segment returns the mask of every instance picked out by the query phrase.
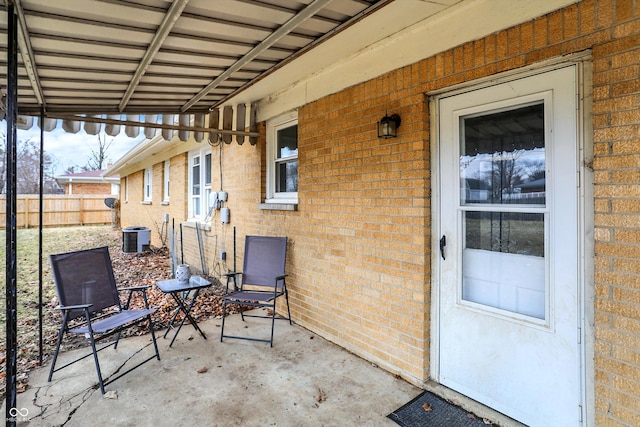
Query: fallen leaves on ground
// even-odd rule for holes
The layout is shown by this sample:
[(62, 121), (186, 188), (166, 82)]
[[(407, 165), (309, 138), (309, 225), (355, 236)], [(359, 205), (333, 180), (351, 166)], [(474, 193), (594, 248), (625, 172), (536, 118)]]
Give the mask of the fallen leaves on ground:
[[(119, 288), (139, 286), (150, 286), (146, 291), (149, 306), (157, 311), (152, 315), (155, 330), (162, 330), (168, 326), (177, 304), (170, 294), (163, 293), (156, 285), (156, 281), (171, 279), (171, 273), (168, 248), (153, 248), (148, 252), (132, 254), (123, 253), (118, 247), (110, 247), (114, 275)], [(28, 372), (39, 365), (38, 354), (38, 323), (18, 318), (20, 334), (18, 346), (17, 379), (16, 391), (22, 394), (28, 387)], [(211, 287), (201, 290), (196, 304), (190, 313), (196, 322), (222, 317), (222, 304), (221, 297), (225, 292), (224, 286), (215, 277), (205, 277), (213, 283)], [(43, 364), (47, 364), (55, 351), (58, 329), (61, 323), (60, 313), (53, 309), (58, 305), (57, 298), (54, 298), (43, 307)], [(66, 336), (60, 351), (65, 351), (89, 345), (89, 341), (82, 336)], [(5, 374), (6, 348), (0, 346), (0, 397), (4, 400), (6, 389)], [(122, 337), (148, 334), (148, 327), (144, 322), (122, 333)], [(144, 298), (140, 292), (133, 292), (130, 308), (144, 308)], [(126, 303), (128, 292), (121, 292), (122, 304)], [(238, 307), (228, 306), (228, 313), (236, 312)], [(44, 285), (53, 287), (53, 282)]]

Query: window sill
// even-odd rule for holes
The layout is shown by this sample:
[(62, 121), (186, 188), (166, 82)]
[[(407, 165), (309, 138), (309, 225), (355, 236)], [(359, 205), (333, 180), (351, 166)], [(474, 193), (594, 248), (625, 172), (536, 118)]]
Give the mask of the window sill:
[(211, 224), (210, 222), (204, 223), (198, 220), (192, 219), (185, 221), (182, 225), (184, 226), (182, 227), (193, 228), (198, 228), (202, 230), (209, 231), (211, 230)]
[(163, 206), (165, 206), (169, 205), (169, 201), (165, 201), (161, 202), (162, 207)]
[(297, 208), (298, 204), (296, 203), (260, 203), (259, 205), (259, 209), (262, 210), (267, 210), (288, 211), (297, 211)]
[(141, 204), (144, 205), (152, 205), (152, 201), (141, 201)]

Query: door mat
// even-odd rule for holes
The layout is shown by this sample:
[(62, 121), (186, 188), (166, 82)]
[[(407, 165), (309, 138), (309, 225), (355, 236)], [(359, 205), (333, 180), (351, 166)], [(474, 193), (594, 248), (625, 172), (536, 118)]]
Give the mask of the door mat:
[(429, 391), (425, 391), (412, 400), (390, 414), (387, 417), (403, 427), (483, 427), (492, 426), (492, 423), (477, 416), (457, 406), (450, 403)]

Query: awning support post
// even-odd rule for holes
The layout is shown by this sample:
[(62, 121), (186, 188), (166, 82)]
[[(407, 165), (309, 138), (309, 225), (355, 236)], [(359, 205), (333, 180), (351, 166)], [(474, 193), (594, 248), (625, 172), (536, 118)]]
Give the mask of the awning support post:
[(16, 211), (17, 199), (16, 195), (17, 185), (16, 165), (17, 161), (17, 85), (18, 81), (17, 30), (17, 17), (15, 10), (14, 0), (7, 0), (7, 18), (8, 22), (7, 43), (7, 98), (6, 115), (7, 129), (6, 170), (6, 311), (6, 402), (5, 409), (7, 426), (15, 426), (17, 421), (16, 413), (17, 407), (17, 284), (17, 216)]

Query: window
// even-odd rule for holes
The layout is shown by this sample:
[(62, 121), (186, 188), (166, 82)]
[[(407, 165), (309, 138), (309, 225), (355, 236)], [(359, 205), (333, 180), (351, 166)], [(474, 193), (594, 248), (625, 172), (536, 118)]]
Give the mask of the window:
[(297, 114), (289, 114), (289, 115), (281, 117), (267, 123), (267, 198), (266, 203), (297, 203), (298, 179), (298, 129)]
[(146, 202), (151, 202), (152, 200), (152, 178), (153, 176), (152, 169), (151, 167), (144, 170), (143, 191), (144, 196), (143, 201)]
[(211, 180), (212, 176), (211, 165), (211, 151), (198, 150), (189, 153), (189, 201), (189, 218), (196, 219), (205, 219), (209, 213), (207, 208), (211, 193)]
[(169, 202), (170, 196), (170, 161), (169, 160), (165, 161), (164, 160), (163, 182), (163, 202)]
[(128, 202), (129, 194), (129, 176), (125, 176), (124, 183), (124, 202), (126, 203)]

